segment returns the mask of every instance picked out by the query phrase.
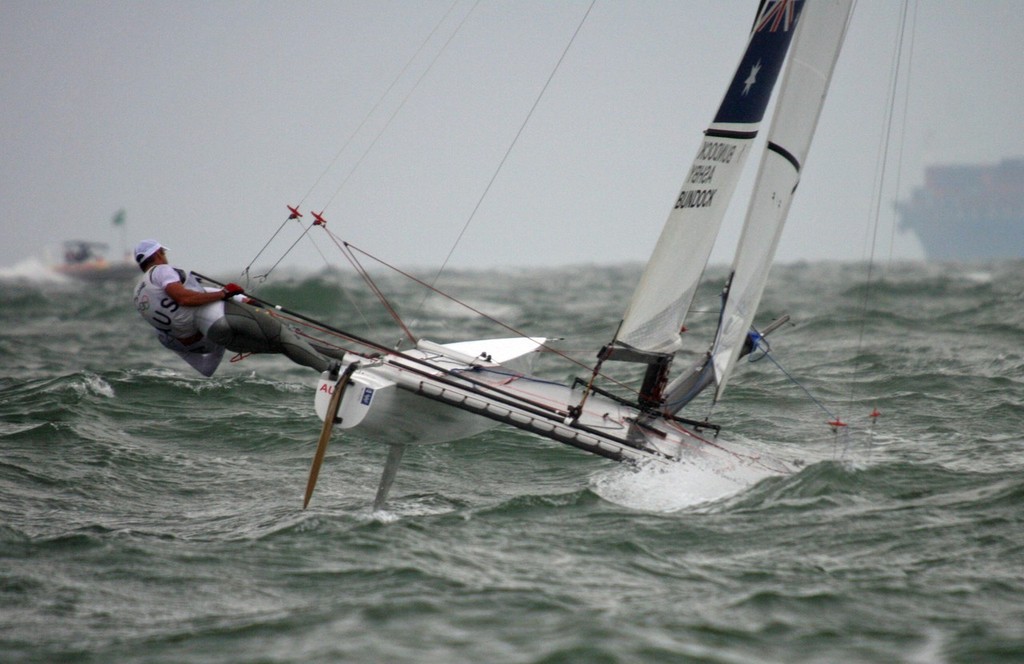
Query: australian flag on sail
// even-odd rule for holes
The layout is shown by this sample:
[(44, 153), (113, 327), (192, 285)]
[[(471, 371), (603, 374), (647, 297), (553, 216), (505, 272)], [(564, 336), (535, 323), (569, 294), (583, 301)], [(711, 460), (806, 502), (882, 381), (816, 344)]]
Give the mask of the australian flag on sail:
[(762, 0), (745, 53), (714, 120), (714, 124), (757, 124), (761, 122), (786, 54), (805, 0)]

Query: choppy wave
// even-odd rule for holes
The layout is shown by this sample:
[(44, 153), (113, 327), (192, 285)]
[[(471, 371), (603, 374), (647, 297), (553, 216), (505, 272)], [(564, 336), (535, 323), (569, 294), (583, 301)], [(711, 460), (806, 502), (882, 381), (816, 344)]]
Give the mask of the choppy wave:
[(8, 288), (13, 284), (21, 283), (32, 284), (69, 284), (73, 283), (70, 279), (56, 272), (43, 260), (37, 257), (31, 257), (23, 260), (14, 265), (0, 268), (0, 282), (7, 282), (6, 287)]
[[(204, 380), (157, 346), (120, 285), (93, 286), (0, 276), (0, 603), (0, 651), (8, 661), (1018, 661), (1024, 653), (1022, 478), (1024, 414), (1024, 263), (977, 266), (896, 264), (868, 279), (865, 265), (802, 264), (776, 267), (764, 303), (765, 319), (788, 312), (793, 321), (771, 336), (772, 358), (741, 365), (722, 403), (695, 403), (697, 413), (723, 425), (722, 446), (742, 446), (784, 461), (791, 473), (754, 474), (738, 484), (696, 464), (673, 472), (626, 468), (517, 431), (497, 428), (467, 440), (408, 450), (387, 507), (374, 513), (371, 505), (387, 448), (354, 432), (332, 438), (313, 504), (303, 512), (302, 496), (319, 427), (311, 406), (312, 376), (280, 358), (250, 357)], [(440, 286), (527, 333), (557, 337), (556, 347), (586, 363), (613, 331), (640, 267), (446, 273)], [(256, 289), (261, 297), (336, 324), (396, 336), (391, 319), (351, 274), (325, 272), (276, 279)], [(507, 332), (416, 286), (382, 275), (377, 284), (404, 317), (438, 342)], [(560, 380), (582, 371), (547, 354), (539, 363), (541, 373)], [(702, 353), (713, 314), (693, 319), (689, 352)], [(713, 312), (719, 289), (709, 282), (699, 293), (700, 305)], [(835, 416), (849, 423), (837, 432), (826, 423)]]

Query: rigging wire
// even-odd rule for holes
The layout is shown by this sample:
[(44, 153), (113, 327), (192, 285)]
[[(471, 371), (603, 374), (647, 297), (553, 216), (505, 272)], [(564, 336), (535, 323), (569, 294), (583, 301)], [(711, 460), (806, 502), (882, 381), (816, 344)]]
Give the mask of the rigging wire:
[[(854, 376), (861, 372), (860, 362), (866, 330), (866, 317), (873, 286), (879, 228), (880, 224), (882, 195), (889, 165), (890, 145), (893, 141), (894, 109), (901, 79), (901, 66), (904, 52), (904, 45), (907, 29), (909, 2), (904, 2), (901, 10), (898, 37), (894, 46), (887, 101), (886, 130), (881, 140), (878, 169), (879, 174), (876, 182), (873, 219), (869, 246), (867, 250), (869, 254), (864, 294), (860, 306), (860, 323), (853, 370)], [(855, 383), (851, 383), (847, 410), (852, 409), (854, 399)], [(875, 408), (871, 415), (872, 421), (877, 418), (879, 412)], [(906, 104), (904, 104), (904, 127), (906, 120)]]
[(756, 362), (766, 358), (784, 375), (795, 385), (801, 389), (812, 402), (830, 418), (829, 423), (832, 427), (846, 426), (834, 413), (832, 413), (822, 401), (815, 397), (811, 391), (799, 381), (776, 360), (765, 340), (763, 348), (759, 342), (756, 348), (762, 352), (759, 356), (750, 358), (750, 362)]
[[(280, 233), (291, 219), (296, 219), (299, 214), (296, 210), (287, 217), (256, 254), (246, 267), (242, 270), (241, 275), (246, 278), (246, 284), (248, 287), (249, 274), (253, 265), (270, 245), (273, 241)], [(265, 278), (266, 275), (261, 275)]]
[[(511, 142), (457, 236), (442, 264), (430, 283), (430, 288), (434, 287), (450, 261), (455, 251), (476, 215), (505, 164), (541, 101), (595, 5), (596, 0), (592, 0), (558, 59)], [(429, 293), (425, 293), (417, 311), (417, 315), (421, 310)]]
[(324, 206), (324, 210), (330, 206), (352, 176), (358, 169), (396, 117), (419, 87), (422, 82), (431, 71), (438, 60), (459, 33), (463, 26), (479, 5), (481, 0), (477, 0), (471, 9), (463, 18), (441, 48), (435, 55), (428, 66), (420, 75), (413, 86), (388, 118), (383, 127), (379, 130), (370, 143), (342, 181)]
[[(899, 150), (896, 159), (896, 177), (894, 187), (895, 194), (899, 196), (903, 172), (903, 152), (907, 134), (907, 128), (909, 113), (910, 92), (913, 72), (914, 41), (916, 36), (917, 14), (917, 0), (914, 0), (911, 10), (909, 44), (907, 49), (906, 86), (903, 102), (903, 115), (901, 121), (900, 131)], [(889, 254), (887, 262), (887, 270), (892, 272), (893, 252), (897, 225), (893, 223), (890, 227)]]
[[(367, 123), (398, 83), (403, 78), (410, 67), (415, 62), (431, 40), (452, 13), (459, 0), (454, 0), (446, 12), (427, 36), (416, 51), (408, 60), (400, 71), (377, 101), (339, 150), (330, 163), (323, 171), (300, 201), (300, 205), (316, 188), (329, 171), (334, 167), (338, 160)], [(332, 201), (352, 173), (351, 171), (333, 196), (329, 199), (328, 204)], [(444, 46), (435, 56), (430, 65), (431, 68), (434, 63), (444, 50)], [(408, 98), (413, 92), (411, 90), (402, 102), (402, 106)], [(457, 33), (462, 24), (460, 23), (459, 28), (455, 28)], [(358, 163), (353, 169), (353, 171), (358, 167)], [(386, 124), (381, 133), (387, 128)]]
[[(249, 272), (253, 265), (285, 227), (288, 221), (294, 220), (302, 216), (298, 210), (305, 202), (327, 174), (332, 170), (337, 162), (363, 128), (376, 113), (379, 108), (384, 101), (391, 93), (399, 81), (403, 79), (406, 73), (413, 63), (418, 59), (420, 55), (441, 27), (447, 20), (460, 0), (453, 0), (452, 4), (427, 36), (422, 42), (419, 47), (407, 61), (400, 71), (394, 78), (369, 111), (368, 111), (359, 124), (350, 134), (329, 163), (321, 172), (309, 189), (299, 200), (298, 204), (295, 207), (289, 206), (291, 213), (254, 257), (242, 272), (242, 274), (248, 276)], [(280, 262), (295, 246), (299, 240), (296, 240), (278, 260), (272, 268), (265, 273), (256, 277), (264, 280), (268, 277), (270, 273)], [(307, 234), (310, 228), (304, 228), (303, 235)], [(331, 201), (337, 196), (337, 190), (330, 200)], [(325, 261), (329, 264), (325, 256), (320, 252)], [(440, 51), (434, 58), (434, 62), (440, 54)], [(343, 181), (341, 186), (345, 186)], [(433, 60), (430, 65), (433, 66)], [(404, 106), (405, 100), (402, 103)], [(340, 191), (341, 187), (337, 189)], [(348, 177), (344, 180), (347, 181)]]
[[(533, 115), (596, 3), (592, 0), (581, 18), (572, 35), (526, 116), (457, 237), (438, 271), (429, 285), (432, 289), (446, 268), (456, 249)], [(454, 9), (456, 2), (449, 9), (395, 79), (317, 179), (295, 208), (289, 207), (292, 213), (250, 263), (243, 272), (247, 277), (252, 265), (289, 221), (301, 216), (298, 209), (331, 169), (410, 67)], [(479, 5), (477, 0), (466, 14), (424, 71), (360, 156), (324, 206), (324, 210), (330, 206), (426, 77)], [(332, 239), (363, 279), (377, 295), (411, 340), (416, 340), (369, 276), (354, 257), (340, 244), (338, 238), (328, 231)], [(270, 274), (310, 231), (316, 225), (324, 225), (315, 223), (303, 227), (303, 231), (267, 272), (257, 277), (261, 282), (266, 280)], [(326, 263), (330, 264), (314, 240), (314, 246)], [(419, 306), (420, 311), (426, 299), (426, 293)]]
[[(454, 0), (448, 9), (370, 109), (307, 191), (295, 206), (288, 206), (290, 214), (245, 268), (242, 272), (248, 286), (250, 269), (291, 220), (299, 220), (302, 216), (299, 209), (334, 166), (396, 87), (451, 15), (460, 0)], [(321, 216), (327, 207), (326, 204), (319, 214), (313, 213), (318, 221), (306, 226), (299, 222), (303, 229), (300, 235), (267, 271), (254, 277), (259, 285), (264, 283), (270, 275), (291, 252), (304, 237), (309, 237), (314, 248), (320, 256), (327, 268), (333, 265), (309, 233), (313, 226), (325, 224)], [(474, 11), (480, 0), (477, 1), (442, 48), (432, 59), (427, 71), (432, 67), (465, 21)], [(369, 328), (369, 323), (365, 314), (348, 291), (343, 288), (342, 290), (364, 324)], [(368, 153), (368, 148), (330, 198), (327, 205), (331, 203)], [(374, 145), (394, 117), (397, 111), (390, 118), (374, 139)], [(400, 109), (405, 103), (419, 84), (418, 80), (416, 84), (401, 102)]]
[[(268, 271), (257, 278), (264, 282), (270, 274), (308, 233), (314, 226), (326, 224), (321, 216), (333, 202), (352, 176), (357, 170), (427, 75), (455, 37), (460, 31), (481, 0), (477, 0), (469, 11), (433, 58), (416, 82), (384, 124), (328, 200), (319, 213), (313, 213), (317, 220), (304, 229), (302, 233), (280, 257)], [(288, 207), (296, 214), (299, 206), (305, 201), (325, 175), (329, 172), (348, 146), (395, 86), (451, 13), (457, 3), (456, 0), (424, 41), (416, 52), (409, 60), (398, 75), (338, 152), (335, 157), (295, 208)], [(314, 247), (323, 259), (326, 265), (330, 267), (330, 263), (314, 240), (310, 237)]]
[(350, 245), (336, 236), (325, 228), (330, 238), (376, 296), (414, 346), (417, 341), (416, 337), (406, 325), (395, 308), (377, 285), (369, 273), (358, 260), (354, 254)]
[[(335, 242), (343, 245), (349, 252), (357, 252), (409, 280), (427, 289), (432, 293), (439, 295), (521, 338), (534, 339), (532, 336), (480, 310), (425, 281), (348, 242), (339, 239), (325, 228)], [(576, 359), (561, 351), (541, 343), (540, 348), (557, 356), (572, 364), (586, 369), (590, 371), (592, 367), (588, 364)], [(598, 374), (603, 378), (614, 384), (638, 395), (640, 391), (605, 374)], [(375, 287), (370, 283), (371, 288)], [(385, 299), (385, 306), (388, 306)], [(397, 312), (392, 315), (397, 316)]]
[[(409, 339), (415, 343), (415, 337), (354, 254), (355, 250), (434, 292), (450, 299), (483, 317), (523, 337), (529, 336), (471, 307), (434, 287), (437, 281), (446, 268), (458, 245), (477, 213), (561, 66), (596, 3), (592, 0), (580, 20), (531, 107), (448, 253), (440, 269), (429, 284), (341, 240), (328, 229), (320, 216), (333, 202), (420, 85), (478, 7), (480, 0), (476, 0), (412, 87), (349, 171), (319, 214), (313, 213), (317, 220), (307, 226), (300, 221), (302, 231), (299, 236), (267, 271), (255, 277), (262, 284), (304, 237), (308, 237), (327, 266), (331, 264), (310, 233), (314, 226), (321, 226), (342, 254), (381, 302)], [(408, 70), (450, 15), (457, 4), (456, 0), (359, 125), (295, 207), (289, 206), (290, 214), (243, 272), (247, 277), (253, 264), (290, 221), (302, 216), (298, 210), (336, 163)], [(588, 369), (589, 365), (574, 359), (554, 348), (543, 346), (543, 350), (560, 356), (572, 363)], [(605, 375), (601, 376), (624, 389), (633, 390), (629, 386)], [(427, 295), (420, 303), (421, 309)]]
[[(261, 283), (265, 282), (270, 275), (303, 238), (309, 237), (314, 247), (328, 267), (330, 263), (327, 258), (309, 234), (309, 231), (316, 226), (322, 226), (325, 222), (319, 220), (311, 223), (308, 227), (304, 226), (301, 234), (266, 272), (255, 277)], [(250, 269), (247, 267), (245, 273)]]

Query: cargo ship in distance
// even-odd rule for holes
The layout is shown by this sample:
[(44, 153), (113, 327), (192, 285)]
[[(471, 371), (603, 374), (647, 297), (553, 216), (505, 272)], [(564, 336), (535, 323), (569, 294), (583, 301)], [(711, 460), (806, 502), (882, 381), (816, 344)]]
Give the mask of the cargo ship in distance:
[(929, 260), (982, 261), (1016, 258), (1024, 258), (1024, 158), (1011, 158), (994, 165), (939, 165), (926, 168), (924, 185), (914, 191), (909, 201), (897, 203), (902, 229), (913, 231), (921, 243)]

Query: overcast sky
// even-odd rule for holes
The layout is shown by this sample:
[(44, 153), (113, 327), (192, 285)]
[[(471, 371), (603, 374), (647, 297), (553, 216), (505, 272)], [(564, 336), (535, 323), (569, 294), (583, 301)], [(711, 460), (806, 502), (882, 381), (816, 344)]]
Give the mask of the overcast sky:
[[(247, 266), (286, 218), (286, 203), (324, 212), (332, 232), (389, 261), (408, 266), (439, 266), (453, 247), (452, 267), (617, 263), (646, 260), (742, 52), (757, 3), (753, 0), (597, 1), (524, 128), (525, 121), (590, 4), (586, 1), (469, 0), (276, 2), (0, 0), (0, 224), (0, 267), (11, 266), (63, 239), (86, 238), (124, 247), (109, 218), (120, 208), (126, 209), (128, 243), (154, 236), (172, 248), (171, 261), (201, 271), (221, 274)], [(921, 258), (915, 239), (893, 232), (892, 187), (898, 178), (902, 198), (922, 181), (926, 164), (987, 163), (1024, 154), (1024, 12), (1015, 0), (928, 0), (914, 10), (908, 107), (898, 109), (893, 145), (903, 156), (886, 174), (878, 257)], [(860, 0), (778, 255), (779, 260), (862, 259), (874, 209), (892, 54), (898, 37), (900, 6), (893, 0)], [(712, 261), (729, 261), (745, 208), (734, 203)], [(320, 268), (325, 260), (304, 240), (284, 264)], [(292, 221), (256, 265), (278, 259), (298, 234)], [(332, 264), (342, 260), (318, 232), (318, 243)], [(399, 74), (437, 27), (407, 71)], [(759, 159), (748, 161), (749, 182)]]

